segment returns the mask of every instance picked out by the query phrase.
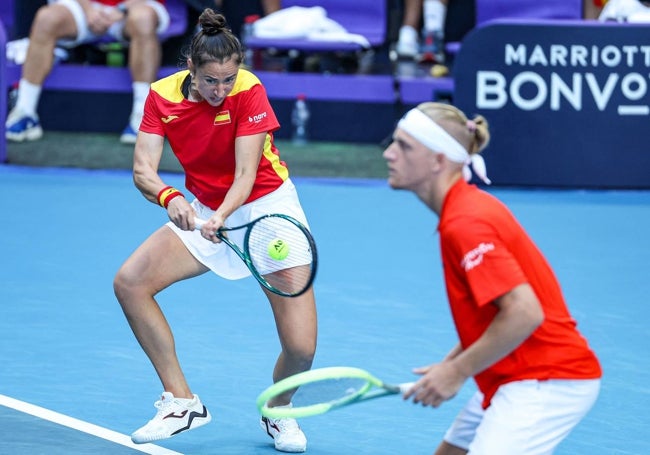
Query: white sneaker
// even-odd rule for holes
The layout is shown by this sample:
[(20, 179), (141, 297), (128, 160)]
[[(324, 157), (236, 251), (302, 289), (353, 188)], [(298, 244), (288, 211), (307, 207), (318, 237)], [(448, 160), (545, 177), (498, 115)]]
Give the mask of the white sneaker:
[(275, 450), (294, 453), (301, 452), (305, 452), (307, 443), (305, 434), (303, 433), (295, 419), (287, 418), (271, 419), (273, 418), (262, 417), (260, 423), (262, 428), (268, 435), (274, 439)]
[(399, 57), (404, 58), (413, 58), (418, 55), (419, 49), (418, 33), (412, 26), (401, 26), (397, 43), (395, 49)]
[(168, 438), (181, 432), (199, 427), (206, 424), (211, 421), (211, 416), (207, 409), (201, 402), (198, 396), (194, 395), (193, 399), (175, 398), (171, 392), (164, 392), (160, 400), (155, 402), (154, 406), (158, 409), (157, 413), (152, 420), (142, 427), (134, 432), (131, 436), (133, 442), (139, 444)]

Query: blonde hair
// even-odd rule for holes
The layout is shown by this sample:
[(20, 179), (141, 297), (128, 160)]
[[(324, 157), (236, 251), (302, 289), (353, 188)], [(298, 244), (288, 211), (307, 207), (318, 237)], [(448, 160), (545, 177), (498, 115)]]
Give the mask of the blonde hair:
[(443, 103), (433, 102), (426, 102), (418, 105), (417, 109), (421, 111), (438, 124), (464, 147), (470, 155), (479, 153), (488, 145), (490, 138), (489, 126), (487, 121), (483, 116), (479, 115), (470, 120), (461, 110), (452, 105)]

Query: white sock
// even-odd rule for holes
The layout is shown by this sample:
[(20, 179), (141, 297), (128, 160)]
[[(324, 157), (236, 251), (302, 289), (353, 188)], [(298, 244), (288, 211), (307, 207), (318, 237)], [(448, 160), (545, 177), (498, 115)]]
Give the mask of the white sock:
[(145, 100), (149, 92), (150, 86), (151, 84), (147, 82), (138, 82), (134, 81), (132, 84), (133, 99), (132, 110), (130, 118), (131, 127), (136, 131), (138, 131), (143, 116)]
[(423, 12), (424, 22), (424, 29), (428, 31), (443, 31), (444, 27), (447, 7), (439, 0), (424, 0)]
[(33, 84), (24, 79), (21, 78), (18, 89), (18, 95), (16, 103), (16, 108), (28, 115), (35, 117), (37, 116), (36, 111), (42, 90), (42, 86)]

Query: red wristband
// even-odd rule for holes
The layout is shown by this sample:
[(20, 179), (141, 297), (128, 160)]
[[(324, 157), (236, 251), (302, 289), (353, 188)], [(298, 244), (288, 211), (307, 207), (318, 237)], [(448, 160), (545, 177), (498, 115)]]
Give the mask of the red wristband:
[(178, 196), (184, 196), (179, 190), (171, 186), (166, 186), (159, 192), (157, 197), (159, 205), (165, 208), (169, 207), (168, 206), (170, 201), (174, 198)]
[(184, 195), (179, 191), (175, 189), (173, 190), (176, 190), (172, 192), (165, 196), (163, 200), (163, 208), (167, 208), (171, 200), (179, 196), (184, 197)]
[(169, 190), (173, 190), (175, 189), (171, 186), (166, 186), (158, 192), (157, 198), (159, 205), (163, 206), (163, 195)]

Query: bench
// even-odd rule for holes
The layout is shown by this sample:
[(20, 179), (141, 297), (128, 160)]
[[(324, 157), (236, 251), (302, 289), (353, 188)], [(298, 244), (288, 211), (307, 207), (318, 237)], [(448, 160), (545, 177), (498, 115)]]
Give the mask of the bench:
[(441, 77), (437, 78), (429, 77), (401, 76), (397, 78), (400, 100), (404, 105), (415, 105), (427, 101), (440, 101), (446, 98), (450, 98), (453, 93), (455, 85), (453, 77)]
[[(41, 118), (55, 130), (70, 131), (74, 130), (104, 132), (113, 131), (130, 94), (132, 90), (131, 80), (128, 68), (97, 65), (62, 63), (55, 66), (44, 84), (44, 94), (40, 108)], [(326, 75), (315, 73), (293, 73), (256, 71), (276, 109), (276, 113), (282, 120), (298, 95), (303, 94), (311, 101), (316, 119), (321, 108), (329, 111), (325, 116), (335, 115), (336, 120), (344, 117), (333, 114), (337, 106), (344, 106), (345, 115), (351, 115), (351, 103), (356, 105), (357, 118), (372, 116), (373, 112), (383, 118), (393, 117), (388, 110), (393, 108), (399, 100), (394, 77), (390, 75)], [(0, 106), (4, 107), (2, 114), (6, 119), (6, 98), (9, 88), (20, 79), (21, 67), (10, 62), (1, 73), (3, 78), (0, 84), (6, 90), (0, 90)], [(370, 135), (370, 129), (349, 132), (351, 122), (347, 121), (341, 129), (335, 121), (328, 129), (340, 139), (356, 136), (356, 141), (364, 142), (366, 135)], [(65, 122), (55, 113), (61, 107), (69, 109), (81, 101), (84, 105), (75, 110)], [(158, 76), (163, 77), (178, 71), (179, 67), (165, 66), (160, 69)], [(6, 153), (0, 154), (0, 162), (6, 161)], [(4, 122), (2, 122), (2, 136), (4, 139)], [(5, 140), (0, 140), (4, 151)], [(385, 120), (384, 124), (390, 125), (390, 120)], [(314, 128), (320, 123), (315, 120)], [(282, 123), (289, 124), (285, 118)], [(372, 133), (372, 141), (376, 134)], [(374, 126), (379, 129), (379, 124)]]
[[(325, 75), (310, 73), (285, 73), (258, 71), (254, 72), (263, 83), (271, 99), (294, 99), (301, 93), (311, 99), (329, 101), (346, 101), (391, 103), (395, 102), (394, 78), (389, 75)], [(132, 89), (130, 75), (127, 68), (96, 65), (72, 64), (58, 64), (44, 82), (44, 90), (81, 91), (116, 93), (130, 93)], [(3, 86), (8, 87), (20, 79), (21, 66), (8, 63), (3, 74), (5, 81)], [(179, 68), (166, 66), (160, 69), (158, 77), (164, 77), (178, 71)]]

